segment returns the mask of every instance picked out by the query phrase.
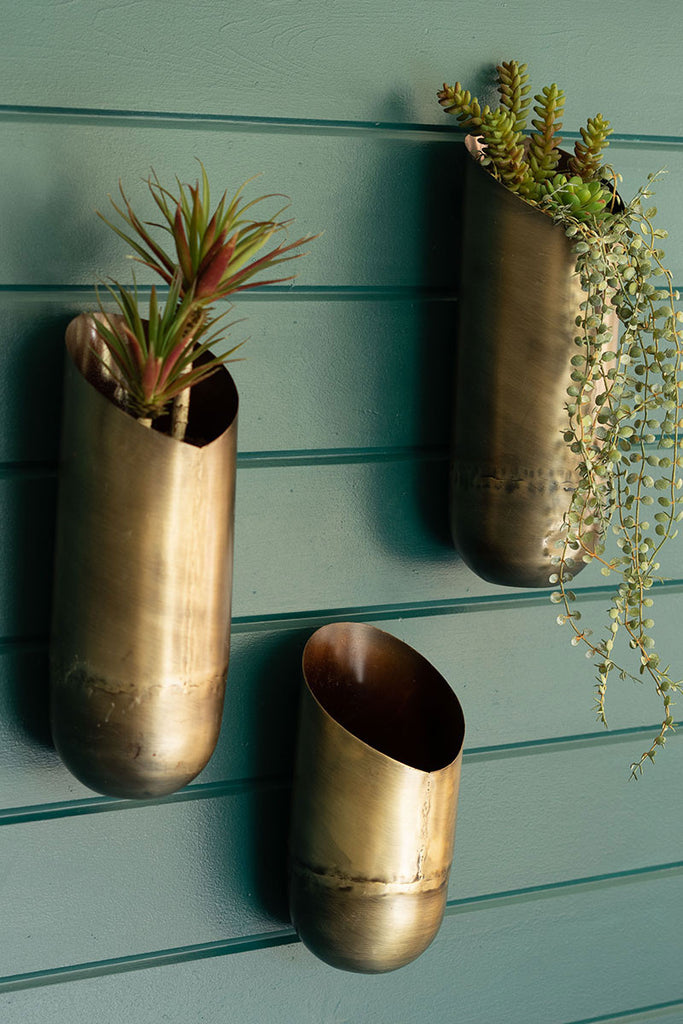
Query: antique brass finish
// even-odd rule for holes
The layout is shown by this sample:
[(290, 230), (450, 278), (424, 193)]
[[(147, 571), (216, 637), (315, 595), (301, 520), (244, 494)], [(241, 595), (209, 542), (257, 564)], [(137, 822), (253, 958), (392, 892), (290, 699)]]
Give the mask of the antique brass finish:
[[(570, 358), (578, 352), (573, 340), (577, 330), (575, 322), (584, 295), (575, 271), (570, 241), (552, 219), (513, 194), (476, 163), (476, 158), (466, 160), (463, 244), (451, 491), (451, 524), (454, 541), (464, 560), (477, 574), (494, 583), (530, 587), (549, 586), (550, 560), (562, 535), (563, 519), (577, 481), (577, 460), (562, 437), (568, 425), (566, 406), (571, 371)], [(468, 139), (468, 148), (476, 155), (476, 146)]]
[(310, 638), (303, 656), (304, 689), (300, 714), (290, 845), (290, 905), (292, 920), (304, 943), (322, 960), (345, 970), (373, 973), (399, 968), (419, 956), (434, 938), (443, 916), (452, 857), (464, 730), (463, 710), (447, 682), (421, 655), (394, 637), (366, 624), (340, 623), (323, 627)]
[(116, 383), (91, 348), (92, 342), (104, 357), (91, 317), (79, 316), (68, 327), (51, 654), (51, 709), (54, 743), (67, 766), (85, 785), (108, 795), (133, 798), (158, 797), (182, 787), (204, 767), (213, 752), (220, 728), (229, 649), (236, 444), (237, 393), (231, 377), (224, 367), (193, 390), (189, 431), (196, 443), (182, 442), (143, 426), (116, 405)]

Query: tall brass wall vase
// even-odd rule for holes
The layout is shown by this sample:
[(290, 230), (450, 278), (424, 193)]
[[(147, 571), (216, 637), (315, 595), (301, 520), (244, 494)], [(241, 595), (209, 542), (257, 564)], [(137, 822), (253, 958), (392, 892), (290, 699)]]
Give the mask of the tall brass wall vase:
[(421, 655), (394, 637), (366, 624), (341, 623), (324, 626), (310, 638), (303, 656), (304, 687), (301, 704), (290, 841), (290, 910), (297, 932), (312, 952), (333, 966), (352, 971), (374, 973), (396, 969), (419, 957), (435, 936), (444, 913), (452, 854), (464, 732), (463, 710), (446, 681)]
[[(466, 159), (458, 348), (451, 483), (451, 525), (454, 542), (466, 563), (481, 577), (498, 584), (531, 587), (548, 586), (552, 557), (560, 540), (564, 518), (577, 482), (576, 461), (563, 438), (568, 425), (566, 407), (576, 329), (575, 321), (583, 297), (569, 240), (551, 218), (510, 192), (472, 159)], [(465, 142), (472, 153), (476, 151), (470, 137)]]
[(116, 386), (100, 358), (107, 358), (90, 317), (80, 316), (68, 327), (58, 513), (51, 653), (51, 715), (55, 746), (67, 766), (85, 785), (108, 795), (131, 798), (157, 797), (180, 788), (202, 770), (212, 754), (220, 727), (229, 649), (236, 441), (237, 393), (230, 374), (223, 368), (193, 390), (188, 434), (196, 443), (184, 443), (142, 425), (116, 406)]

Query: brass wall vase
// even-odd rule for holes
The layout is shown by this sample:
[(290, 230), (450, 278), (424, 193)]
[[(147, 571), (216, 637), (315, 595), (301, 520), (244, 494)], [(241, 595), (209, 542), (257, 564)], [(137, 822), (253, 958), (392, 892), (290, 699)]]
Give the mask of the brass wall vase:
[(334, 623), (321, 628), (308, 640), (303, 657), (304, 680), (297, 747), (290, 841), (290, 909), (293, 922), (306, 947), (327, 963), (349, 971), (375, 973), (397, 969), (418, 957), (435, 937), (443, 916), (452, 857), (465, 721), (460, 703), (444, 678), (417, 651), (390, 635), (364, 623)]
[(76, 777), (97, 792), (124, 798), (155, 798), (180, 788), (198, 774), (210, 758), (219, 733), (229, 652), (237, 416), (238, 397), (232, 378), (224, 367), (193, 389), (187, 443), (143, 426), (116, 405), (116, 383), (106, 369), (106, 355), (91, 318), (82, 314), (68, 326), (59, 490), (51, 652), (51, 714), (54, 742), (63, 761)]
[(477, 163), (475, 142), (469, 136), (465, 142), (473, 158), (465, 159), (462, 266), (451, 479), (451, 528), (455, 545), (470, 568), (484, 579), (499, 584), (527, 587), (547, 587), (552, 569), (550, 560), (561, 542), (564, 518), (577, 482), (577, 460), (562, 437), (568, 426), (566, 407), (576, 329), (575, 321), (583, 296), (569, 239), (550, 217), (509, 191)]

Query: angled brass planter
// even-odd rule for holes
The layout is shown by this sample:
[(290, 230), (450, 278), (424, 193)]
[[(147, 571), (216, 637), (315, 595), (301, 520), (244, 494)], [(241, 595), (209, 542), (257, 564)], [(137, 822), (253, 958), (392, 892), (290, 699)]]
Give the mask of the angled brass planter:
[(232, 378), (224, 368), (193, 389), (189, 431), (197, 443), (185, 443), (142, 426), (117, 406), (115, 382), (105, 367), (106, 356), (90, 317), (81, 316), (68, 325), (51, 646), (51, 718), (55, 746), (66, 765), (85, 785), (108, 795), (132, 798), (156, 797), (177, 790), (198, 774), (212, 755), (220, 727), (229, 651), (237, 413), (238, 397)]
[(566, 407), (576, 329), (575, 322), (583, 296), (569, 239), (551, 218), (510, 192), (477, 163), (475, 142), (469, 136), (465, 142), (473, 158), (465, 160), (462, 265), (451, 478), (451, 526), (454, 542), (466, 563), (480, 576), (494, 583), (526, 587), (547, 586), (552, 568), (550, 560), (562, 540), (564, 518), (577, 482), (577, 460), (562, 437), (568, 426)]
[(304, 943), (319, 957), (337, 968), (373, 974), (398, 968), (418, 957), (436, 936), (443, 915), (452, 856), (464, 730), (463, 710), (447, 682), (421, 655), (394, 637), (366, 624), (342, 623), (325, 626), (310, 638), (303, 656), (304, 689), (301, 704), (290, 841), (290, 909), (293, 922)]

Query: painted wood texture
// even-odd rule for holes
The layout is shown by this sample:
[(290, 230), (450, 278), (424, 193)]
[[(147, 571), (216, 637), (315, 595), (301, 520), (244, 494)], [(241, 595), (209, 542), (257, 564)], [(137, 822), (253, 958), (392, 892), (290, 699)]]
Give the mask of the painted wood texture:
[[(530, 61), (535, 89), (554, 80), (568, 91), (567, 129), (601, 109), (620, 135), (609, 152), (628, 196), (649, 171), (669, 166), (656, 198), (675, 281), (683, 285), (683, 125), (677, 99), (683, 84), (678, 48), (683, 12), (667, 0), (644, 21), (635, 5), (520, 1), (508, 6), (347, 0), (333, 6), (263, 0), (238, 10), (212, 0), (195, 4), (29, 0), (4, 11), (0, 50), (0, 167), (5, 188), (0, 203), (0, 888), (0, 1020), (9, 1024), (239, 1020), (241, 1024), (419, 1024), (597, 1024), (683, 1021), (680, 912), (683, 908), (683, 830), (675, 793), (683, 746), (677, 736), (639, 784), (627, 783), (628, 765), (646, 747), (661, 707), (646, 685), (614, 681), (608, 705), (611, 733), (592, 716), (592, 669), (556, 622), (547, 594), (490, 586), (471, 574), (449, 543), (446, 525), (447, 456), (458, 294), (461, 138), (433, 99), (440, 82), (455, 79), (486, 94), (490, 64), (514, 56)], [(235, 337), (251, 339), (233, 371), (241, 397), (233, 638), (223, 729), (215, 757), (191, 787), (167, 799), (138, 806), (94, 795), (69, 775), (51, 748), (46, 708), (47, 654), (63, 330), (71, 315), (93, 306), (92, 284), (98, 276), (130, 277), (123, 248), (94, 215), (121, 178), (137, 203), (151, 165), (164, 178), (195, 176), (199, 156), (215, 182), (233, 188), (258, 171), (252, 190), (287, 192), (297, 232), (320, 231), (294, 283), (237, 301)], [(369, 621), (411, 643), (445, 675), (463, 702), (468, 731), (447, 919), (425, 956), (392, 976), (369, 978), (344, 974), (320, 964), (297, 941), (286, 916), (286, 838), (301, 652), (312, 630), (335, 618)], [(656, 625), (663, 657), (683, 665), (680, 623), (683, 542), (677, 543), (657, 598)], [(607, 582), (591, 568), (576, 580), (585, 597), (584, 618), (605, 610)]]
[[(408, 287), (453, 288), (457, 272), (459, 201), (453, 201), (453, 182), (459, 180), (463, 161), (462, 135), (449, 126), (437, 134), (426, 130), (331, 134), (293, 128), (282, 132), (205, 129), (202, 124), (172, 129), (162, 121), (148, 125), (102, 118), (43, 118), (35, 122), (16, 115), (5, 118), (0, 168), (8, 191), (19, 199), (0, 208), (0, 233), (8, 240), (0, 252), (0, 283), (8, 285), (91, 285), (98, 275), (130, 280), (130, 265), (124, 245), (91, 211), (108, 211), (107, 194), (116, 192), (118, 177), (110, 168), (119, 166), (127, 195), (138, 206), (147, 202), (145, 180), (153, 167), (163, 182), (196, 177), (199, 157), (213, 180), (222, 181), (232, 191), (257, 172), (263, 176), (249, 186), (250, 197), (277, 191), (289, 197), (299, 233), (325, 232), (298, 266), (298, 287)], [(657, 187), (658, 206), (672, 234), (667, 255), (677, 280), (683, 277), (683, 227), (677, 187), (683, 163), (683, 148), (677, 143), (652, 147), (634, 142), (611, 145), (610, 158), (619, 163), (628, 199), (651, 172), (670, 168)], [(46, 180), (43, 168), (53, 164), (59, 171)], [(141, 282), (153, 279), (143, 267), (138, 276)], [(156, 207), (149, 201), (149, 216), (156, 214)], [(282, 201), (270, 206), (275, 213)]]
[[(597, 105), (622, 120), (621, 131), (680, 135), (683, 125), (675, 99), (683, 85), (677, 58), (681, 12), (674, 0), (664, 0), (657, 5), (657, 16), (648, 20), (646, 41), (640, 39), (639, 9), (608, 0), (600, 4), (579, 0), (570, 7), (554, 2), (541, 8), (532, 0), (522, 0), (491, 12), (477, 0), (464, 0), (456, 9), (437, 0), (416, 6), (409, 0), (343, 0), (332, 7), (288, 0), (257, 0), (247, 10), (208, 0), (194, 6), (191, 17), (181, 0), (169, 0), (161, 16), (152, 0), (99, 4), (84, 0), (52, 4), (51, 0), (31, 0), (4, 13), (0, 61), (3, 102), (8, 104), (74, 106), (269, 117), (397, 122), (433, 122), (441, 119), (432, 97), (442, 81), (459, 79), (469, 88), (485, 88), (491, 63), (512, 57), (531, 62), (539, 87), (557, 79), (569, 92), (567, 113), (570, 123), (594, 113)], [(644, 56), (636, 83), (628, 59), (637, 48)]]

